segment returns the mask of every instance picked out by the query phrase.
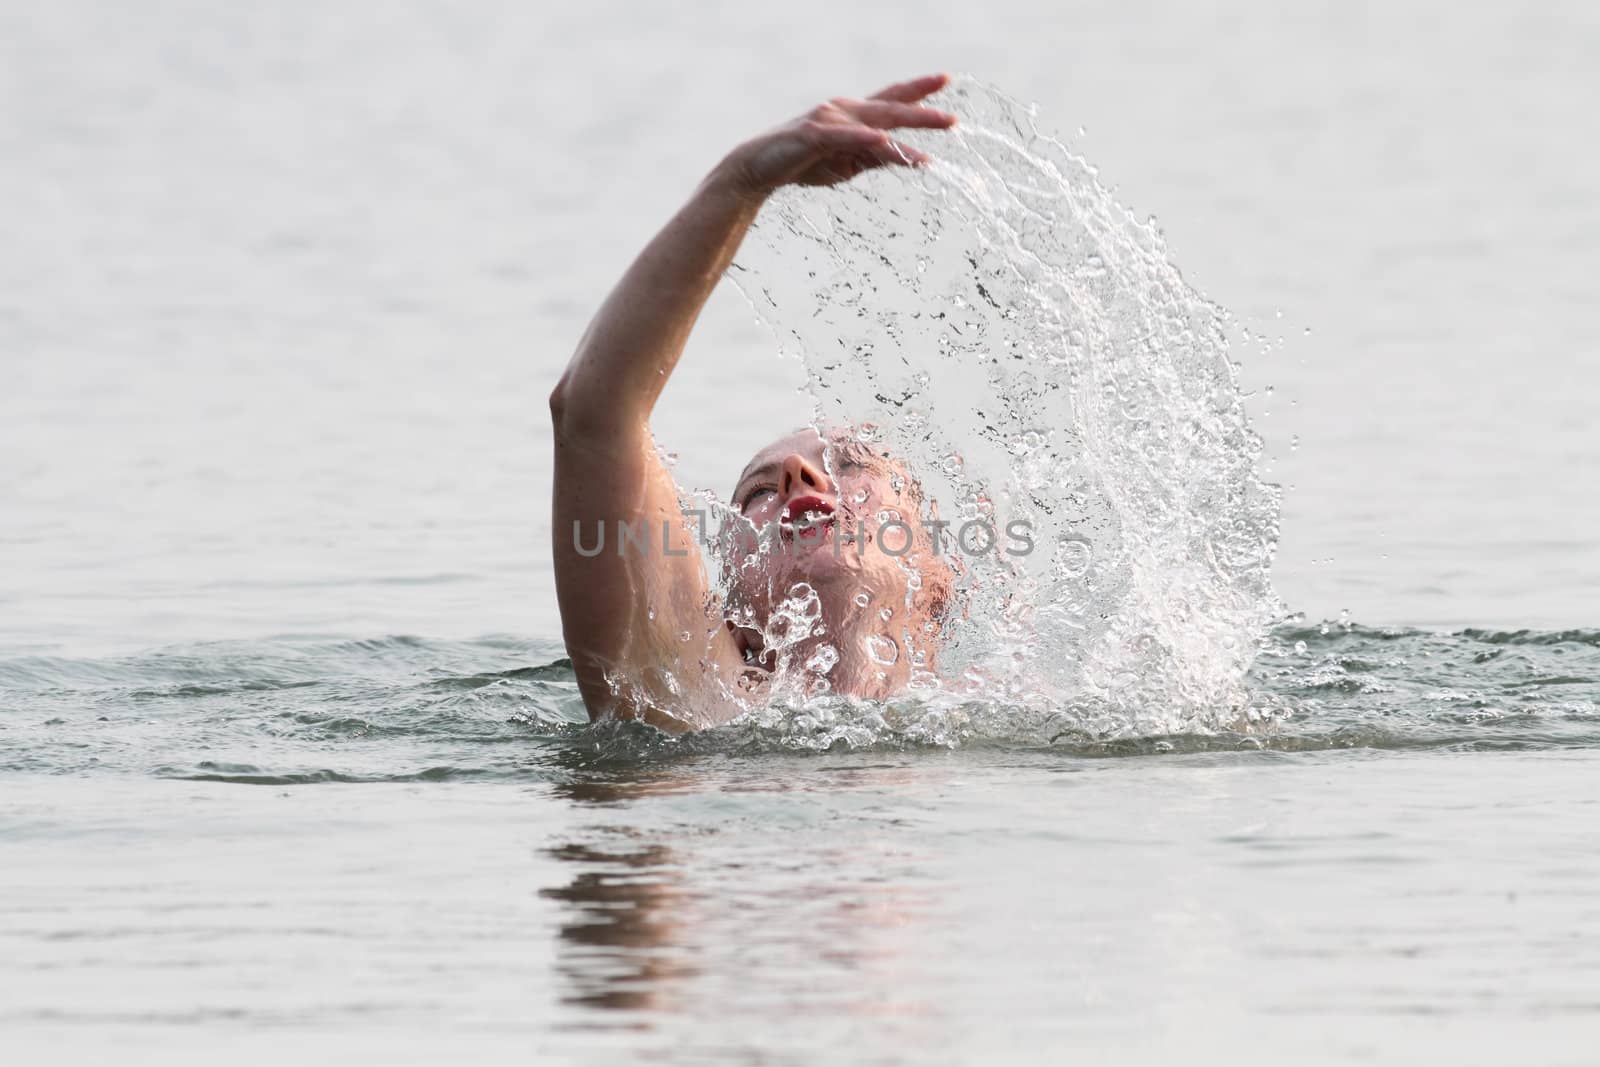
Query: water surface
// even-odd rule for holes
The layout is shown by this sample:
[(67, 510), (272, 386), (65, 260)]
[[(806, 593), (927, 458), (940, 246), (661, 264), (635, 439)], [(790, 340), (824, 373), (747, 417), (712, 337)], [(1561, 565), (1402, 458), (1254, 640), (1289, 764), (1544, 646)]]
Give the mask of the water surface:
[[(1600, 29), (1588, 5), (1469, 10), (1450, 5), (1067, 9), (1027, 2), (879, 10), (740, 6), (701, 18), (621, 1), (565, 11), (420, 2), (307, 10), (21, 4), (0, 13), (0, 196), (9, 208), (0, 286), (0, 1028), (25, 1060), (438, 1062), (893, 1063), (1116, 1061), (1586, 1063), (1600, 1012), (1594, 838), (1600, 682), (1594, 394), (1600, 159), (1586, 137)], [(731, 140), (836, 91), (861, 91), (932, 65), (969, 70), (1041, 105), (1141, 213), (1153, 211), (1189, 281), (1253, 323), (1270, 350), (1238, 352), (1249, 408), (1286, 495), (1274, 584), (1298, 619), (1275, 627), (1246, 684), (1282, 715), (1271, 730), (1149, 733), (1112, 718), (905, 710), (869, 725), (824, 710), (673, 743), (639, 730), (585, 727), (562, 652), (549, 573), (545, 394), (611, 279)], [(810, 407), (740, 297), (723, 291), (709, 307), (657, 421), (687, 483), (726, 491), (740, 459)]]

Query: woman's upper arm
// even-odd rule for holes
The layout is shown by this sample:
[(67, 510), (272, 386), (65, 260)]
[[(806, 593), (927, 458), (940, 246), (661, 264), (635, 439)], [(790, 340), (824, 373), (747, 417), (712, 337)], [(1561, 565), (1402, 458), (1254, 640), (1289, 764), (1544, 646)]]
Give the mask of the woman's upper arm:
[(552, 532), (556, 586), (566, 644), (591, 718), (640, 716), (667, 728), (691, 727), (689, 705), (705, 714), (704, 697), (717, 698), (717, 680), (742, 664), (708, 581), (696, 527), (688, 525), (680, 508), (678, 490), (643, 424), (596, 434), (564, 422), (555, 399), (555, 469)]

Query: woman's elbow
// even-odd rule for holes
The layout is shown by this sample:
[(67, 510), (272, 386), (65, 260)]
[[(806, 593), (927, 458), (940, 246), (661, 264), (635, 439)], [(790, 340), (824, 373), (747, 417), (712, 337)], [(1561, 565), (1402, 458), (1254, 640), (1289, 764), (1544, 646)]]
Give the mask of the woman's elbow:
[(568, 406), (567, 387), (568, 379), (564, 373), (557, 382), (549, 395), (549, 405), (552, 422), (559, 428)]
[(577, 387), (564, 375), (551, 392), (549, 400), (553, 431), (558, 440), (572, 443), (632, 441), (648, 434), (648, 416), (615, 390), (600, 395), (592, 388)]
[(575, 396), (569, 376), (564, 374), (553, 388), (549, 396), (549, 408), (554, 435), (559, 440), (567, 440), (585, 435), (587, 425), (595, 421), (594, 405), (592, 401), (586, 402), (584, 396)]

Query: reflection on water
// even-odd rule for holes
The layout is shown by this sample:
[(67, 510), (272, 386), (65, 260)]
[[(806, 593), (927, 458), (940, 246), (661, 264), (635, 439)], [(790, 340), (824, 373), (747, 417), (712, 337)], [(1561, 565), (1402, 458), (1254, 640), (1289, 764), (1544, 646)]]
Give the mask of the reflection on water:
[[(648, 1028), (664, 1014), (703, 1012), (703, 997), (685, 989), (692, 979), (758, 994), (765, 1007), (791, 1014), (840, 1013), (848, 1017), (917, 1018), (934, 1011), (927, 999), (907, 993), (905, 948), (930, 936), (925, 924), (938, 912), (935, 896), (913, 856), (893, 850), (855, 824), (835, 830), (805, 825), (815, 817), (814, 794), (897, 787), (922, 776), (905, 767), (845, 767), (798, 782), (780, 777), (719, 779), (691, 766), (681, 772), (595, 775), (563, 784), (557, 793), (589, 812), (614, 812), (614, 818), (585, 825), (575, 839), (550, 847), (546, 854), (570, 866), (570, 881), (540, 890), (541, 897), (562, 903), (559, 962), (563, 1002), (617, 1017), (576, 1024)], [(740, 818), (720, 827), (715, 813), (729, 798), (763, 794), (794, 809), (765, 828)], [(692, 825), (671, 818), (659, 827), (648, 819), (649, 803), (668, 798), (701, 815)], [(753, 848), (759, 859), (728, 860)]]
[[(1203, 753), (1182, 757), (1082, 761), (1046, 753), (873, 754), (686, 758), (669, 766), (582, 772), (557, 792), (577, 818), (542, 854), (566, 871), (538, 896), (558, 905), (554, 1001), (563, 1033), (604, 1032), (666, 1062), (833, 1062), (844, 1048), (881, 1063), (1060, 1062), (1040, 1050), (1070, 1047), (1112, 1062), (1170, 1063), (1196, 1034), (1219, 1028), (1282, 1048), (1322, 1047), (1326, 1061), (1360, 1059), (1418, 1018), (1448, 1019), (1463, 1046), (1498, 1032), (1532, 1037), (1536, 1026), (1571, 1036), (1595, 1007), (1573, 982), (1596, 962), (1597, 943), (1580, 932), (1594, 911), (1580, 887), (1596, 866), (1568, 820), (1544, 821), (1547, 788), (1564, 797), (1594, 769), (1590, 748), (1550, 762), (1486, 806), (1456, 759), (1484, 774), (1505, 763), (1532, 773), (1531, 754), (1391, 755)], [(1482, 821), (1483, 834), (1459, 849), (1442, 847), (1433, 830), (1466, 810)]]
[(594, 1008), (630, 1011), (663, 1011), (671, 1006), (670, 990), (675, 981), (695, 973), (685, 956), (681, 923), (688, 901), (677, 881), (681, 863), (671, 849), (661, 845), (607, 849), (573, 843), (548, 849), (551, 856), (579, 867), (568, 886), (540, 890), (542, 896), (568, 904), (560, 932), (565, 952), (560, 969), (572, 988), (566, 1000)]
[[(682, 858), (668, 844), (643, 840), (637, 830), (624, 824), (596, 827), (590, 837), (548, 847), (547, 855), (577, 867), (568, 884), (540, 889), (540, 896), (563, 903), (559, 971), (568, 985), (562, 999), (585, 1007), (618, 1011), (645, 1012), (671, 1010), (673, 984), (695, 972), (688, 959), (683, 924), (692, 904), (681, 883)], [(582, 806), (621, 807), (630, 801), (686, 788), (688, 777), (645, 772), (632, 776), (582, 772), (557, 786), (556, 795)], [(571, 753), (562, 762), (574, 762)]]

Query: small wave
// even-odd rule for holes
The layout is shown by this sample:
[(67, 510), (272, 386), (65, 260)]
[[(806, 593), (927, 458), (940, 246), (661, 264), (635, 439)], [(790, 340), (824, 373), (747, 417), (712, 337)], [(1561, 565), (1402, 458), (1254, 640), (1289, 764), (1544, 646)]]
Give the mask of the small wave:
[(1574, 644), (1600, 648), (1600, 630), (1580, 629), (1545, 632), (1531, 630), (1499, 631), (1467, 629), (1459, 631), (1460, 636), (1490, 644), (1505, 645), (1551, 645)]
[(326, 769), (274, 773), (246, 765), (231, 765), (203, 762), (190, 769), (171, 767), (158, 767), (151, 772), (157, 777), (188, 781), (216, 782), (247, 785), (284, 786), (327, 784), (359, 784), (458, 781), (462, 780), (506, 777), (505, 772), (476, 767), (430, 767), (414, 772), (362, 774)]
[[(1242, 703), (1214, 709), (1216, 725), (1202, 729), (1159, 705), (1134, 716), (1115, 703), (964, 700), (946, 695), (875, 703), (832, 698), (764, 708), (717, 729), (675, 738), (638, 723), (589, 723), (568, 661), (554, 642), (500, 638), (487, 642), (329, 639), (198, 644), (107, 660), (58, 658), (0, 675), (0, 768), (14, 773), (125, 774), (261, 785), (477, 780), (554, 781), (598, 771), (645, 771), (654, 763), (712, 756), (867, 752), (1030, 751), (1081, 759), (1262, 752), (1264, 756), (1335, 750), (1519, 750), (1600, 746), (1600, 644), (1588, 639), (1597, 631), (1468, 630), (1444, 632), (1332, 622), (1283, 624), (1268, 635), (1247, 678)], [(210, 681), (172, 681), (174, 672)]]

